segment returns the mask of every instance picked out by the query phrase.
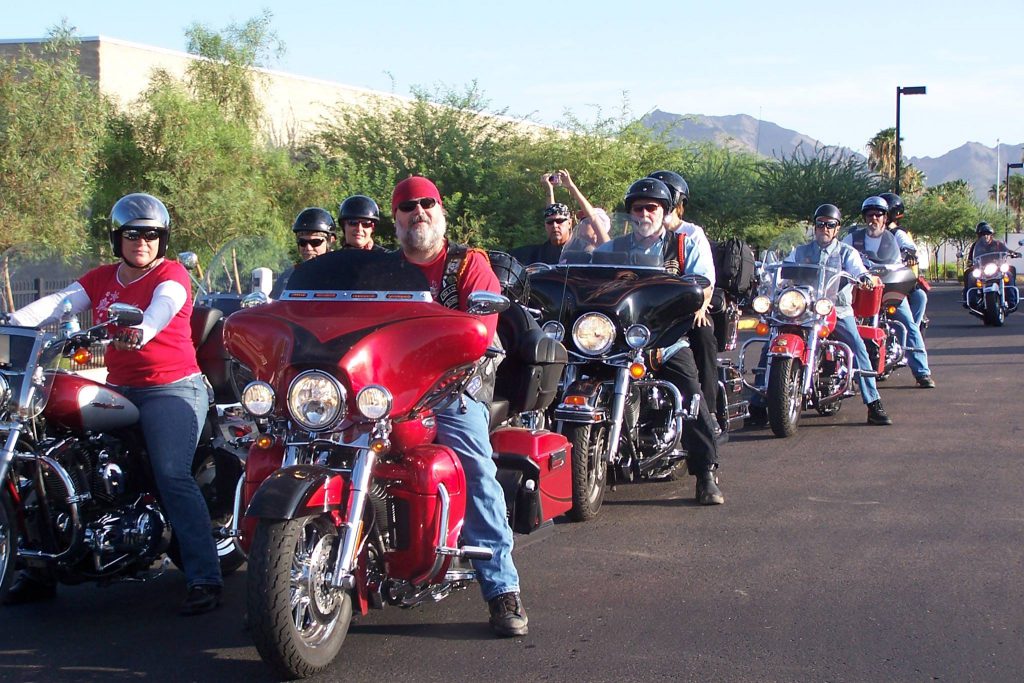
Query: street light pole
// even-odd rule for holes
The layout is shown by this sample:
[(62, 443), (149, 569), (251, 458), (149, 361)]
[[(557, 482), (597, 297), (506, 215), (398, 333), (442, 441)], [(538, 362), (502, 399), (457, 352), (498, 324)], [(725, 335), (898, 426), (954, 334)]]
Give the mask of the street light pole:
[[(1015, 163), (1006, 163), (1005, 184), (1005, 191), (1006, 195), (1005, 202), (1005, 207), (1006, 227), (1004, 231), (1004, 241), (1008, 241), (1009, 223), (1010, 187), (1009, 174), (1011, 169), (1019, 169), (1024, 168), (1024, 163), (1020, 162)], [(997, 197), (999, 195), (997, 183)]]
[(895, 155), (896, 153), (895, 166), (894, 193), (900, 195), (900, 175), (901, 155), (900, 132), (900, 95), (921, 95), (926, 94), (926, 86), (915, 86), (905, 87), (897, 86), (896, 93), (896, 119), (895, 142)]

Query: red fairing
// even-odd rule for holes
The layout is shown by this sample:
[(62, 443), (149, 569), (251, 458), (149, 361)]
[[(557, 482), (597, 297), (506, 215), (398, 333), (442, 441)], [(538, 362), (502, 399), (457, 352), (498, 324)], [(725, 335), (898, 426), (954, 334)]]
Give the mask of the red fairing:
[(93, 381), (82, 376), (63, 372), (55, 372), (52, 377), (53, 383), (49, 399), (43, 411), (44, 417), (52, 424), (74, 431), (95, 431), (100, 432), (123, 428), (134, 424), (138, 419), (138, 409), (125, 397), (107, 385)]
[[(249, 451), (244, 474), (245, 478), (243, 493), (242, 510), (246, 509), (249, 503), (264, 480), (281, 467), (284, 457), (284, 447), (282, 443), (275, 441), (270, 448), (262, 449), (254, 445)], [(241, 543), (248, 554), (259, 518), (245, 516), (240, 522), (240, 528), (242, 532)]]
[(443, 562), (435, 573), (437, 557), (434, 549), (437, 545), (441, 519), (441, 500), (439, 489), (442, 484), (449, 495), (448, 534), (441, 542), (448, 547), (457, 547), (466, 508), (466, 487), (464, 474), (457, 457), (451, 449), (441, 445), (427, 445), (411, 449), (404, 454), (400, 460), (392, 462), (379, 462), (374, 469), (374, 476), (378, 482), (386, 487), (393, 498), (394, 508), (389, 525), (393, 533), (392, 540), (395, 550), (386, 553), (385, 559), (389, 577), (419, 583), (442, 578), (449, 562)]
[[(450, 370), (473, 362), (482, 357), (490, 341), (484, 323), (477, 317), (445, 308), (436, 303), (286, 301), (239, 311), (230, 316), (225, 324), (225, 344), (229, 352), (252, 370), (256, 377), (276, 387), (285, 387), (297, 370), (316, 364), (322, 367), (335, 366), (348, 380), (351, 397), (368, 384), (380, 384), (393, 393), (393, 415), (403, 415)], [(278, 391), (278, 400), (283, 407), (283, 392)]]
[(540, 480), (538, 484), (544, 521), (565, 513), (572, 507), (571, 445), (563, 435), (543, 430), (534, 431), (520, 428), (504, 428), (491, 433), (491, 443), (495, 453), (507, 457), (517, 455), (528, 458), (536, 464), (540, 471)]

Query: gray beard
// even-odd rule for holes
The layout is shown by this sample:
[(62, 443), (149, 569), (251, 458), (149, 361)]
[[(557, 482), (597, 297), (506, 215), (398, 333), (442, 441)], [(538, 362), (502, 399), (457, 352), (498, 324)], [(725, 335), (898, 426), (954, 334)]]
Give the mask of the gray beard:
[(644, 221), (636, 223), (635, 231), (638, 236), (644, 239), (650, 238), (659, 232), (661, 226), (655, 226), (651, 221)]
[(411, 225), (399, 231), (398, 236), (403, 249), (416, 252), (427, 253), (435, 251), (443, 242), (446, 226), (444, 217), (432, 224), (425, 221)]

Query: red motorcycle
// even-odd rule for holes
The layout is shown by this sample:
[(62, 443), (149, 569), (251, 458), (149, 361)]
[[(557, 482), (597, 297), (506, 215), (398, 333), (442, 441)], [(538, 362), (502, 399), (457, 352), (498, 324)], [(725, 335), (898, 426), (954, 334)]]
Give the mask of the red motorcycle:
[[(227, 349), (255, 379), (242, 390), (242, 406), (266, 426), (248, 456), (244, 493), (250, 501), (242, 537), (249, 547), (247, 611), (249, 627), (261, 656), (281, 675), (293, 678), (312, 675), (328, 666), (341, 649), (353, 614), (388, 604), (406, 607), (437, 601), (476, 578), (467, 560), (491, 558), (491, 550), (462, 544), (460, 538), (467, 502), (466, 482), (459, 458), (450, 448), (436, 444), (434, 409), (461, 395), (487, 355), (495, 355), (480, 316), (500, 312), (509, 300), (485, 291), (470, 296), (472, 314), (447, 309), (434, 301), (421, 271), (394, 254), (343, 249), (297, 266), (279, 301), (233, 314), (224, 324)], [(500, 317), (507, 357), (497, 370), (497, 387), (506, 393), (492, 400), (492, 442), (513, 530), (526, 534), (572, 506), (570, 449), (565, 437), (545, 430), (513, 427), (525, 414), (542, 412), (554, 397), (566, 354), (562, 345), (542, 333), (531, 318), (514, 305)]]

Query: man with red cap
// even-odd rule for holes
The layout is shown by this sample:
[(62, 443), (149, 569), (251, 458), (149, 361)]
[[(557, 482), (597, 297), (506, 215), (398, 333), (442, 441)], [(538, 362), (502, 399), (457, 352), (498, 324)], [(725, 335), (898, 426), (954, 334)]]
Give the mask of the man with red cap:
[[(511, 557), (513, 538), (507, 519), (504, 494), (497, 480), (488, 431), (488, 407), (468, 391), (436, 412), (437, 441), (452, 448), (459, 457), (466, 475), (468, 497), (463, 536), (467, 543), (486, 547), (494, 551), (491, 561), (473, 561), (490, 614), (490, 625), (498, 635), (510, 637), (526, 635), (528, 619), (520, 598), (518, 574)], [(429, 281), (432, 294), (438, 302), (450, 308), (465, 311), (469, 294), (480, 289), (500, 294), (500, 286), (484, 251), (449, 243), (446, 238), (446, 219), (439, 191), (432, 181), (424, 177), (412, 176), (399, 182), (393, 190), (391, 208), (401, 252), (404, 258), (421, 269)], [(497, 324), (497, 314), (481, 318), (493, 339)]]

